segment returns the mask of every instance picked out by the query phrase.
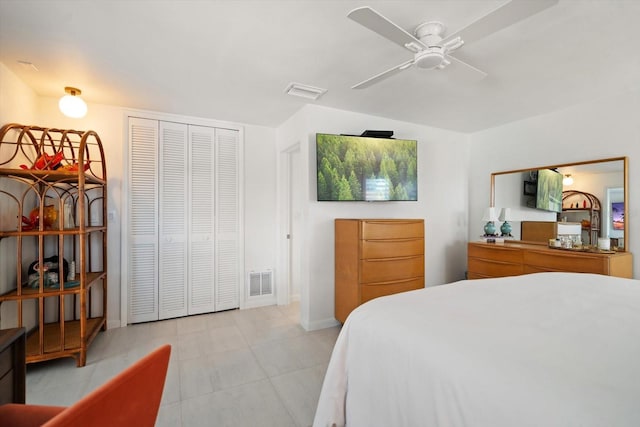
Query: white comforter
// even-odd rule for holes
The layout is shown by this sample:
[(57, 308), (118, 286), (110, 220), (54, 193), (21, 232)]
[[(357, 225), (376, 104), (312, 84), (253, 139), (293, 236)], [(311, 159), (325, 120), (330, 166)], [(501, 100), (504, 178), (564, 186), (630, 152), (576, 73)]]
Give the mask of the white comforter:
[(375, 299), (355, 310), (348, 318), (336, 343), (324, 382), (313, 427), (333, 426), (365, 427), (436, 426), (599, 426), (640, 426), (640, 281), (587, 274), (559, 273), (541, 273), (509, 278), (464, 281)]

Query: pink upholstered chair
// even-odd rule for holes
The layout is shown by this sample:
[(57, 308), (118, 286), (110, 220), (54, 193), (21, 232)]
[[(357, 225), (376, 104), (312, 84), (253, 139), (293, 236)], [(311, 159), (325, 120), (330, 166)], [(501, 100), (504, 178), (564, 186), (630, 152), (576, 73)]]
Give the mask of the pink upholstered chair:
[(65, 407), (22, 404), (7, 404), (0, 406), (0, 426), (24, 427), (29, 426), (41, 426), (51, 427), (58, 426), (109, 427), (118, 426), (153, 427), (157, 417), (165, 381), (171, 350), (170, 344), (157, 349), (135, 363), (113, 378), (71, 406)]

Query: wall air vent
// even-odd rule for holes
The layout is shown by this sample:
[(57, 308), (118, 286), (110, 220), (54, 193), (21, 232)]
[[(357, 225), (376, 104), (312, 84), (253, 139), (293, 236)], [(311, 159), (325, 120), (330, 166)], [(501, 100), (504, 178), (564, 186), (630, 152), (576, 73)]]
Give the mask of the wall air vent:
[(290, 83), (285, 90), (286, 93), (290, 95), (309, 99), (316, 100), (328, 90), (298, 83)]
[(256, 297), (268, 295), (273, 295), (273, 273), (271, 270), (259, 272), (249, 272), (249, 297)]

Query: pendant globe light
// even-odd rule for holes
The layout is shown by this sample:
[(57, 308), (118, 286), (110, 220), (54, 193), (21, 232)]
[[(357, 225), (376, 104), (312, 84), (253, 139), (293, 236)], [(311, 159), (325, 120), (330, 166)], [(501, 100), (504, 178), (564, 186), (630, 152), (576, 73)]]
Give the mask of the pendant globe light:
[(59, 108), (64, 115), (73, 118), (81, 118), (85, 116), (87, 112), (87, 106), (83, 99), (78, 96), (82, 93), (79, 89), (72, 87), (65, 87), (65, 91), (67, 94), (62, 97), (59, 101)]

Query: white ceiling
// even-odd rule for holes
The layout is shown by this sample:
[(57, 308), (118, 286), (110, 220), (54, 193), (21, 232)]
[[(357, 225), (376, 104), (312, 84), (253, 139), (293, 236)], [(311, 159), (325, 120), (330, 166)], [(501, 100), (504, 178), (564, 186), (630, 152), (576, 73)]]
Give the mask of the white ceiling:
[[(409, 32), (422, 21), (442, 20), (451, 31), (461, 28), (504, 2), (483, 0), (386, 1), (314, 0), (250, 1), (246, 0), (154, 1), (118, 1), (0, 0), (0, 60), (40, 96), (62, 96), (64, 86), (78, 86), (87, 102), (114, 105), (276, 127), (309, 101), (314, 104), (466, 132), (476, 131), (639, 87), (640, 79), (640, 24), (640, 0), (562, 0), (556, 5), (521, 22), (461, 48), (457, 56), (490, 74), (480, 82), (462, 81), (446, 70), (429, 71), (411, 68), (369, 88), (355, 91), (350, 86), (411, 58), (409, 52), (345, 17), (352, 8), (369, 5)], [(283, 91), (291, 81), (329, 89), (318, 102), (288, 96)], [(39, 71), (20, 66), (19, 60), (33, 62)]]

